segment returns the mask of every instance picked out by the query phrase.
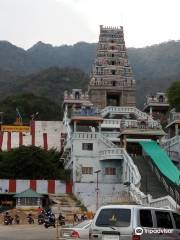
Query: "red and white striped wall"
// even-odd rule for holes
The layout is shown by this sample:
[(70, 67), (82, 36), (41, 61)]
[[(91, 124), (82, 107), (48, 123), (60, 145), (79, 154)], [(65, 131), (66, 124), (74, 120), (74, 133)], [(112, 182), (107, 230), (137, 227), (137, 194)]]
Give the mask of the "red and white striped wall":
[(9, 150), (13, 148), (16, 148), (22, 145), (27, 146), (33, 145), (34, 146), (39, 146), (47, 150), (51, 148), (55, 148), (60, 151), (62, 142), (61, 135), (64, 131), (63, 123), (60, 121), (32, 121), (31, 124), (31, 132), (29, 133), (9, 132), (0, 132), (0, 150), (4, 151)]
[(28, 189), (29, 188), (33, 189), (34, 190), (39, 193), (46, 194), (59, 194), (72, 193), (72, 184), (70, 183), (65, 182), (57, 180), (18, 180), (4, 179), (0, 179), (0, 192), (6, 192), (19, 193)]

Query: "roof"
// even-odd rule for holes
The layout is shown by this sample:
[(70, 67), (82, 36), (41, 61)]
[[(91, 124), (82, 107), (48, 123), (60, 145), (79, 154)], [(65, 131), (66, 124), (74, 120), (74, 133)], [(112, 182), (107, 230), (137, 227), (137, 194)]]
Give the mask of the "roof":
[(110, 209), (114, 208), (125, 209), (151, 209), (158, 210), (173, 211), (175, 210), (164, 207), (159, 207), (161, 208), (155, 207), (151, 207), (138, 204), (137, 205), (125, 204), (113, 204), (109, 205), (105, 205), (100, 207), (100, 209)]
[(165, 135), (165, 132), (163, 130), (159, 129), (158, 130), (154, 129), (140, 129), (136, 128), (138, 129), (127, 129), (123, 130), (120, 134), (122, 135), (123, 134), (138, 135), (152, 135), (161, 136)]
[(39, 193), (38, 193), (35, 191), (29, 188), (29, 189), (26, 190), (13, 196), (15, 198), (43, 198), (43, 196)]

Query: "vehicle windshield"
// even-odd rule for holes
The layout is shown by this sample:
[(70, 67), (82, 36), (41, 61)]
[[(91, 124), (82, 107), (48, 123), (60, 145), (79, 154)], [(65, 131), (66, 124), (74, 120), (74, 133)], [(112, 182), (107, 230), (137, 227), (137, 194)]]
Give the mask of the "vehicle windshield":
[(90, 225), (90, 221), (89, 220), (85, 220), (87, 221), (84, 221), (76, 225), (74, 225), (74, 228), (82, 228), (88, 225), (89, 223)]
[(130, 224), (131, 214), (131, 210), (129, 209), (121, 209), (116, 208), (112, 209), (102, 209), (99, 214), (96, 221), (96, 226), (113, 227), (111, 226), (118, 227), (128, 227)]

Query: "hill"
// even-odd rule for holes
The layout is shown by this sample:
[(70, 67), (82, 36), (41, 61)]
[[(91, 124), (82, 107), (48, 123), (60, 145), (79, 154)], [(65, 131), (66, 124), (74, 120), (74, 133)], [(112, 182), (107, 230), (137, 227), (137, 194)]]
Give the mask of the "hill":
[(33, 93), (38, 96), (46, 97), (55, 102), (61, 105), (65, 90), (70, 90), (73, 88), (80, 88), (85, 89), (88, 83), (89, 78), (87, 74), (82, 71), (78, 69), (68, 68), (63, 68), (61, 69), (56, 67), (52, 67), (45, 70), (43, 70), (37, 73), (32, 74), (25, 76), (16, 76), (11, 82), (0, 79), (0, 84), (2, 81), (2, 88), (0, 88), (0, 101), (7, 97), (13, 95), (28, 93)]
[[(1, 88), (0, 93), (4, 93), (5, 95), (1, 95), (1, 98), (13, 93), (17, 94), (18, 91), (26, 92), (28, 88), (32, 89), (34, 85), (33, 91), (38, 95), (46, 95), (50, 97), (57, 96), (58, 101), (62, 99), (62, 94), (65, 89), (87, 87), (88, 77), (91, 67), (95, 57), (96, 45), (95, 43), (90, 43), (80, 42), (71, 46), (65, 45), (57, 47), (39, 42), (26, 51), (13, 45), (10, 43), (4, 41), (0, 41), (0, 78)], [(129, 48), (128, 50), (129, 60), (132, 66), (137, 84), (137, 98), (138, 106), (141, 106), (145, 100), (145, 96), (149, 93), (153, 93), (159, 91), (166, 91), (172, 81), (180, 79), (180, 41), (171, 41), (143, 48)], [(79, 77), (78, 73), (83, 78), (79, 81), (75, 80)], [(63, 77), (70, 79), (65, 81), (59, 80), (65, 78)], [(64, 74), (66, 70), (64, 68), (68, 68), (68, 73)], [(76, 68), (82, 69), (82, 71), (75, 69)], [(47, 95), (48, 89), (51, 91)], [(62, 72), (59, 68), (63, 68)]]

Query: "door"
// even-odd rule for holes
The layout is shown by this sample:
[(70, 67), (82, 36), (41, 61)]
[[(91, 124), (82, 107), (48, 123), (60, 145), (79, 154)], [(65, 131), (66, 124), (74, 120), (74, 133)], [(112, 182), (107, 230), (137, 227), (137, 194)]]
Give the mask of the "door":
[(152, 211), (151, 209), (140, 209), (139, 212), (139, 223), (140, 227), (138, 227), (143, 229), (142, 232), (140, 232), (142, 235), (140, 237), (141, 240), (159, 240), (159, 239), (156, 234), (151, 233), (151, 231), (154, 227)]
[(157, 223), (156, 228), (157, 226), (156, 230), (158, 230), (158, 233), (155, 235), (157, 235), (159, 240), (177, 240), (180, 238), (176, 238), (173, 232), (174, 232), (173, 227), (173, 223), (170, 211), (167, 211), (155, 210), (155, 213), (156, 225)]

